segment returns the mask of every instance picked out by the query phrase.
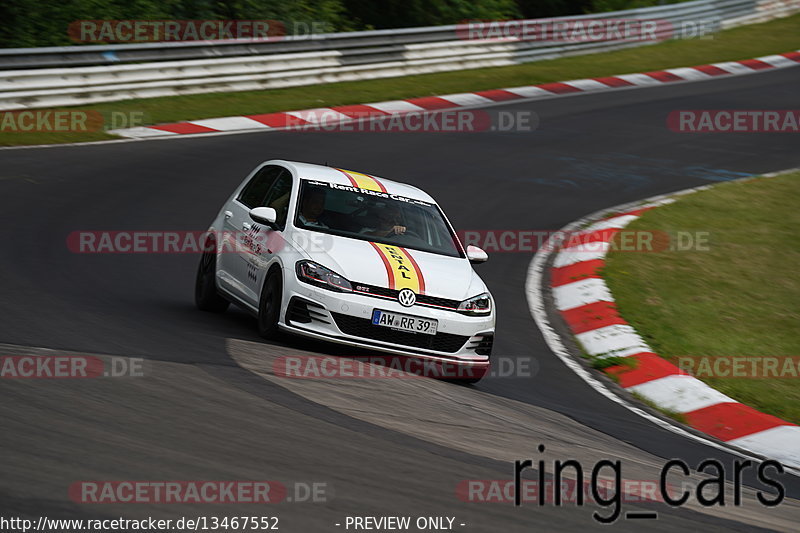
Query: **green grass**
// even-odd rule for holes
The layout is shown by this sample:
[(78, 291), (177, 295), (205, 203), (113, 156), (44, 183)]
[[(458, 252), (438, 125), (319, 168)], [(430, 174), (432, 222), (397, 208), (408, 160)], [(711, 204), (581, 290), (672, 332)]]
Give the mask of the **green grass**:
[[(800, 49), (800, 14), (791, 17), (729, 30), (716, 34), (713, 39), (679, 40), (619, 51), (501, 67), (362, 81), (247, 92), (221, 93), (131, 100), (79, 107), (99, 111), (144, 112), (152, 124), (226, 116), (243, 115), (371, 102), (517, 86), (655, 70), (715, 62), (743, 59)], [(115, 138), (103, 132), (85, 133), (26, 133), (0, 132), (0, 145), (9, 145), (88, 141)]]
[[(728, 356), (762, 357), (771, 356), (800, 356), (800, 218), (800, 176), (800, 172), (773, 178), (759, 178), (742, 182), (727, 183), (681, 198), (675, 203), (647, 212), (625, 229), (646, 230), (708, 232), (708, 250), (668, 251), (656, 253), (610, 252), (603, 274), (614, 296), (621, 314), (658, 354), (676, 363), (679, 356), (711, 357)], [(698, 376), (713, 387), (743, 403), (795, 423), (800, 423), (800, 378), (789, 379), (709, 378)]]
[(609, 356), (606, 357), (594, 356), (589, 357), (592, 367), (599, 370), (602, 370), (613, 367), (624, 366), (634, 370), (637, 367), (636, 360), (629, 357)]

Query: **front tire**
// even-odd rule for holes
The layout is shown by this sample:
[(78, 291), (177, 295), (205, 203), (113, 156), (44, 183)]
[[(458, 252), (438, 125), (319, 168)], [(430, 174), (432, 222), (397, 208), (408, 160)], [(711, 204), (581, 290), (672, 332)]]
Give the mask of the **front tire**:
[(264, 338), (270, 340), (276, 340), (280, 335), (280, 330), (278, 324), (281, 307), (282, 293), (282, 281), (279, 269), (272, 269), (268, 273), (264, 282), (259, 303), (258, 324), (259, 334)]
[(219, 313), (223, 312), (229, 307), (229, 302), (219, 294), (216, 284), (216, 246), (210, 243), (202, 254), (196, 277), (195, 292), (195, 299), (196, 307), (203, 311)]

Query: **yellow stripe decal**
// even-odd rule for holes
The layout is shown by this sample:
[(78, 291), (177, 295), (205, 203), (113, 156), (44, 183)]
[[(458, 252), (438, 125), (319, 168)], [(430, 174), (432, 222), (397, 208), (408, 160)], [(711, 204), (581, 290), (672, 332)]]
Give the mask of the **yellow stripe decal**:
[(359, 188), (373, 191), (386, 192), (380, 183), (373, 177), (359, 172), (337, 169), (347, 175), (353, 185)]
[(398, 290), (409, 288), (417, 294), (423, 293), (423, 286), (421, 282), (421, 276), (412, 260), (409, 258), (404, 249), (394, 246), (377, 243), (372, 243), (388, 261), (387, 268), (391, 269), (390, 284), (393, 284), (390, 288)]

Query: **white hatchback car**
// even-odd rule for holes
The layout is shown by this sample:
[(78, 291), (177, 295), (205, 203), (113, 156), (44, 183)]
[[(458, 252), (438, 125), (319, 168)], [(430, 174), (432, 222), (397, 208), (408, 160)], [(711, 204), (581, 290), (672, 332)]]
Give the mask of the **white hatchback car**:
[(431, 197), (416, 187), (352, 171), (274, 159), (258, 166), (232, 194), (210, 226), (209, 241), (198, 268), (195, 297), (199, 309), (220, 312), (232, 301), (257, 316), (260, 335), (272, 339), (282, 330), (323, 340), (412, 357), (469, 370), (461, 381), (477, 381), (489, 368), (495, 328), (495, 304), (487, 288), (470, 264), (486, 261), (488, 255), (476, 246), (464, 249), (442, 211)]

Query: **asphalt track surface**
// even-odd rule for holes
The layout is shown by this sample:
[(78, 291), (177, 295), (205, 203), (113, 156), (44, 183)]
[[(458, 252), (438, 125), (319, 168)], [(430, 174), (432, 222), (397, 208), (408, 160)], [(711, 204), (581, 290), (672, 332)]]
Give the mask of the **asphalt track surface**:
[[(473, 388), (426, 380), (372, 383), (283, 380), (268, 375), (270, 358), (289, 353), (351, 354), (352, 350), (291, 338), (278, 345), (261, 342), (253, 319), (235, 308), (220, 316), (196, 312), (191, 298), (197, 255), (81, 255), (68, 252), (65, 237), (74, 230), (204, 230), (228, 194), (256, 164), (271, 157), (329, 164), (415, 184), (435, 196), (457, 229), (555, 230), (589, 212), (644, 197), (753, 174), (800, 166), (797, 134), (677, 134), (666, 129), (666, 114), (675, 109), (797, 109), (800, 67), (728, 79), (519, 103), (496, 109), (535, 111), (541, 119), (538, 131), (497, 133), (262, 133), (0, 151), (0, 214), (3, 249), (0, 336), (4, 355), (69, 352), (146, 358), (145, 377), (101, 380), (4, 381), (0, 386), (0, 510), (4, 516), (92, 517), (262, 514), (280, 516), (283, 531), (340, 531), (345, 515), (455, 516), (463, 531), (570, 530), (599, 527), (590, 516), (595, 507), (466, 503), (456, 497), (455, 487), (464, 479), (511, 479), (513, 459), (537, 458), (536, 445), (548, 446), (547, 460), (577, 458), (589, 465), (603, 458), (621, 458), (627, 479), (652, 479), (663, 461), (677, 456), (693, 466), (713, 456), (729, 466), (735, 456), (660, 428), (597, 394), (550, 353), (530, 315), (523, 289), (531, 253), (497, 253), (478, 269), (499, 305), (495, 356), (535, 359), (533, 378), (488, 378)], [(247, 506), (179, 505), (81, 505), (68, 500), (67, 487), (77, 480), (275, 479), (285, 484), (323, 482), (329, 487), (327, 503), (282, 503), (256, 511)], [(613, 528), (744, 530), (759, 527), (782, 529), (800, 520), (799, 508), (791, 502), (773, 510), (753, 506), (741, 513), (731, 507), (708, 510), (626, 503), (624, 511), (657, 510), (660, 518), (643, 522), (619, 520)], [(800, 482), (783, 477), (789, 496), (800, 499)]]

